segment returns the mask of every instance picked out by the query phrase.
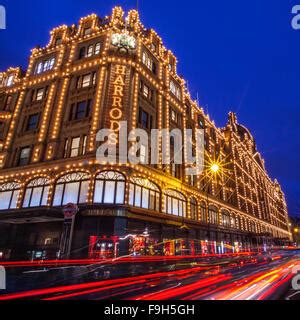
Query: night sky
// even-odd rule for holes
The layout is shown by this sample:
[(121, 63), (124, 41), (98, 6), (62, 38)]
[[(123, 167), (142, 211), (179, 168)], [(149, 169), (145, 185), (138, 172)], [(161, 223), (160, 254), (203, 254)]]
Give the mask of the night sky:
[[(179, 60), (179, 72), (188, 82), (192, 96), (196, 98), (198, 92), (200, 103), (220, 127), (226, 125), (228, 111), (237, 112), (239, 122), (248, 127), (256, 140), (258, 148), (266, 162), (266, 167), (271, 177), (279, 180), (286, 194), (291, 215), (300, 215), (300, 141), (299, 137), (300, 105), (300, 30), (296, 31), (291, 28), (291, 10), (294, 5), (300, 4), (300, 0), (254, 0), (250, 1), (230, 0), (197, 0), (192, 1), (158, 0), (139, 0), (139, 8), (142, 22), (147, 28), (153, 27), (163, 39), (166, 47), (172, 50)], [(48, 43), (50, 30), (59, 25), (77, 23), (80, 17), (93, 13), (103, 16), (110, 14), (113, 6), (120, 5), (126, 10), (135, 8), (137, 1), (63, 0), (0, 0), (0, 4), (5, 5), (7, 12), (7, 30), (0, 30), (0, 71), (10, 66), (23, 66), (26, 70), (30, 49), (39, 44), (43, 46)]]

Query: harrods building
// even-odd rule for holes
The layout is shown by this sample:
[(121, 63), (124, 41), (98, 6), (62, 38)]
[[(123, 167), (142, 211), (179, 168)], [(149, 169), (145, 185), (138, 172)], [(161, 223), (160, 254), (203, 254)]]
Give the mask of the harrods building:
[[(63, 207), (70, 203), (78, 206), (72, 238), (71, 258), (92, 258), (115, 257), (129, 254), (140, 255), (191, 255), (232, 252), (288, 243), (290, 235), (285, 197), (278, 182), (271, 180), (266, 171), (264, 161), (256, 148), (255, 141), (249, 130), (238, 122), (235, 113), (229, 113), (227, 125), (219, 129), (188, 92), (185, 82), (177, 73), (177, 61), (172, 52), (164, 47), (162, 40), (154, 30), (145, 28), (140, 21), (137, 10), (130, 11), (126, 17), (121, 7), (115, 7), (109, 17), (101, 18), (94, 14), (80, 19), (78, 25), (63, 25), (52, 30), (48, 45), (43, 48), (37, 47), (32, 50), (27, 71), (12, 67), (0, 75), (0, 259), (50, 259), (58, 257), (64, 224)], [(128, 121), (128, 130), (142, 128), (149, 132), (153, 129), (205, 129), (205, 161), (207, 170), (196, 176), (185, 175), (186, 166), (173, 163), (153, 165), (143, 164), (145, 149), (140, 149), (141, 164), (108, 164), (96, 162), (96, 135), (102, 127), (117, 130), (119, 121)], [(211, 163), (217, 163), (220, 170), (216, 173), (211, 172)], [(174, 154), (172, 138), (170, 139), (170, 157)], [(162, 148), (161, 140), (158, 147)]]

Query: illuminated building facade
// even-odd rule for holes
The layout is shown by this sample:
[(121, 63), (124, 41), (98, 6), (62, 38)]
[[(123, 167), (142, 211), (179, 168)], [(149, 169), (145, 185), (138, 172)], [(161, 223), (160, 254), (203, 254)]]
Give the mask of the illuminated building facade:
[[(111, 16), (102, 19), (94, 14), (80, 19), (78, 26), (61, 26), (52, 30), (49, 44), (44, 48), (33, 48), (27, 72), (23, 73), (20, 68), (11, 68), (0, 74), (0, 255), (4, 259), (57, 257), (64, 220), (61, 208), (70, 202), (79, 206), (72, 242), (72, 257), (92, 257), (117, 256), (130, 253), (172, 255), (232, 252), (268, 243), (281, 244), (290, 239), (287, 209), (284, 195), (277, 181), (272, 181), (265, 170), (264, 162), (256, 148), (254, 139), (248, 130), (237, 122), (236, 114), (230, 113), (226, 128), (218, 128), (196, 101), (192, 100), (183, 79), (177, 75), (177, 59), (165, 46), (154, 30), (148, 30), (140, 23), (138, 12), (131, 10), (125, 20), (123, 9), (115, 7)], [(100, 128), (118, 129), (118, 122), (128, 120), (129, 129), (142, 128), (149, 131), (154, 128), (205, 129), (206, 164), (211, 170), (210, 163), (217, 163), (216, 173), (207, 170), (199, 176), (185, 176), (185, 165), (99, 164), (96, 160), (96, 134)], [(170, 139), (170, 150), (172, 159), (172, 143)]]

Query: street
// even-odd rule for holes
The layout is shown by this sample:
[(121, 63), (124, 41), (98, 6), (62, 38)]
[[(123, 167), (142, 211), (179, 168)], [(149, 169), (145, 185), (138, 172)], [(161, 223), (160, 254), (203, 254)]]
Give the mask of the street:
[(212, 256), (190, 260), (186, 257), (171, 257), (135, 258), (131, 257), (113, 261), (99, 262), (92, 264), (81, 261), (49, 262), (45, 261), (42, 267), (41, 263), (17, 262), (6, 265), (8, 284), (7, 291), (0, 295), (0, 300), (24, 299), (35, 300), (131, 300), (260, 300), (299, 299), (300, 295), (291, 288), (291, 281), (294, 276), (293, 269), (300, 264), (300, 254), (294, 251), (290, 252), (281, 251), (266, 255), (249, 253), (241, 255)]

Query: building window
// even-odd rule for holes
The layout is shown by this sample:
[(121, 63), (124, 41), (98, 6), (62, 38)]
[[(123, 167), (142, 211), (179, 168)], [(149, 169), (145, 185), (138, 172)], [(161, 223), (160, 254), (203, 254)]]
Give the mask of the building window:
[(20, 166), (24, 166), (28, 164), (30, 160), (30, 158), (31, 148), (29, 147), (24, 147), (26, 148), (22, 148), (20, 152), (18, 165)]
[(79, 60), (85, 58), (86, 56), (86, 49), (87, 48), (84, 47), (80, 48), (79, 53)]
[(91, 74), (89, 74), (82, 77), (82, 88), (89, 87), (91, 83)]
[(171, 109), (171, 118), (172, 122), (178, 123), (178, 113), (173, 109)]
[(147, 85), (142, 81), (140, 81), (140, 91), (144, 97), (148, 99), (149, 101), (153, 101), (154, 91)]
[(150, 57), (148, 53), (144, 51), (142, 57), (142, 61), (145, 66), (151, 71), (155, 74), (156, 74), (156, 65), (152, 58)]
[(75, 137), (77, 138), (72, 138), (71, 142), (71, 146), (70, 157), (75, 157), (79, 156), (80, 150), (80, 137)]
[(40, 178), (32, 181), (28, 184), (26, 188), (25, 195), (23, 203), (23, 208), (33, 207), (46, 206), (47, 204), (49, 192), (50, 185), (50, 181), (48, 179), (44, 178)]
[(216, 207), (212, 206), (213, 207), (209, 207), (209, 223), (212, 224), (217, 225), (219, 220), (218, 217), (218, 209)]
[(191, 219), (196, 220), (198, 220), (198, 209), (197, 202), (195, 198), (191, 198), (190, 203), (190, 209)]
[(93, 54), (94, 50), (94, 46), (93, 45), (89, 45), (87, 49), (87, 57), (91, 57)]
[(198, 122), (200, 129), (205, 129), (205, 125), (204, 118), (203, 117), (199, 115), (198, 118)]
[(41, 101), (43, 99), (44, 93), (44, 89), (42, 88), (40, 89), (38, 89), (36, 95), (36, 99), (34, 100), (38, 101)]
[(39, 118), (39, 114), (32, 114), (34, 115), (30, 115), (28, 118), (26, 129), (26, 131), (36, 130), (38, 126)]
[(225, 228), (226, 227), (230, 228), (231, 226), (231, 220), (229, 212), (225, 211), (222, 211), (222, 224)]
[(53, 202), (53, 206), (61, 206), (70, 203), (78, 204), (82, 204), (86, 203), (88, 199), (88, 195), (89, 185), (90, 178), (88, 174), (83, 172), (77, 172), (66, 175), (62, 177), (57, 181), (54, 196)]
[(46, 72), (52, 70), (55, 64), (55, 58), (51, 58), (45, 61), (41, 62), (38, 63), (35, 70), (35, 74), (40, 74), (44, 72)]
[(89, 57), (96, 56), (94, 55), (99, 55), (101, 51), (101, 44), (102, 43), (98, 42), (97, 43), (86, 46), (80, 48), (79, 53), (79, 60), (82, 59)]
[(152, 124), (153, 120), (152, 116), (148, 115), (150, 114), (144, 110), (140, 106), (139, 111), (139, 124), (142, 128), (147, 129), (152, 129)]
[(106, 171), (99, 173), (96, 177), (95, 186), (94, 199), (94, 203), (109, 204), (124, 204), (125, 200), (125, 177), (121, 173), (113, 171)]
[(179, 85), (178, 87), (171, 79), (170, 85), (170, 89), (171, 93), (175, 96), (180, 100), (181, 100), (181, 93)]
[(148, 124), (149, 114), (141, 108), (140, 109), (140, 124), (143, 126), (141, 127), (148, 128)]
[(96, 84), (96, 72), (92, 72), (94, 73), (85, 74), (87, 75), (79, 76), (77, 79), (77, 86), (76, 84), (77, 89), (85, 88), (88, 87), (92, 86)]
[(137, 178), (133, 177), (135, 178), (131, 178), (129, 194), (129, 204), (132, 206), (151, 210), (160, 211), (160, 191), (158, 187), (147, 179)]
[(200, 206), (201, 221), (204, 223), (207, 223), (206, 212), (206, 207), (205, 203), (202, 203)]
[(87, 137), (88, 136), (84, 135), (82, 141), (83, 139), (82, 148), (82, 155), (85, 155), (86, 151), (87, 143)]
[(96, 55), (100, 54), (101, 47), (101, 43), (96, 43), (94, 49), (94, 54)]
[(70, 117), (69, 119), (70, 121), (74, 120), (78, 120), (83, 119), (89, 117), (91, 109), (92, 100), (86, 100), (88, 101), (83, 101), (79, 102), (76, 104), (72, 104), (71, 109)]
[(62, 37), (57, 37), (55, 40), (55, 46), (62, 44)]
[(7, 79), (7, 84), (5, 84), (9, 87), (13, 85), (14, 83), (14, 75), (9, 75)]
[(20, 186), (17, 182), (13, 182), (11, 183), (7, 183), (0, 185), (0, 210), (12, 209), (16, 209), (17, 208), (17, 204), (20, 192)]
[(65, 158), (73, 157), (77, 157), (86, 154), (87, 136), (85, 135), (81, 137), (68, 138), (65, 140), (64, 157)]
[(165, 213), (175, 215), (175, 216), (186, 217), (186, 200), (184, 196), (180, 193), (176, 191), (172, 190), (166, 190), (164, 193), (164, 211)]
[(84, 28), (83, 35), (86, 36), (90, 34), (91, 34), (92, 30), (92, 28), (90, 27), (86, 27), (88, 28)]
[[(197, 185), (197, 176), (195, 175), (191, 175), (189, 178), (189, 183), (192, 187), (196, 187)], [(194, 149), (193, 150), (194, 152)]]
[(45, 72), (53, 69), (55, 63), (55, 59), (53, 58), (49, 60), (44, 63), (44, 66), (43, 71)]
[(151, 43), (151, 51), (152, 49), (155, 53), (157, 50), (157, 45), (155, 43)]

